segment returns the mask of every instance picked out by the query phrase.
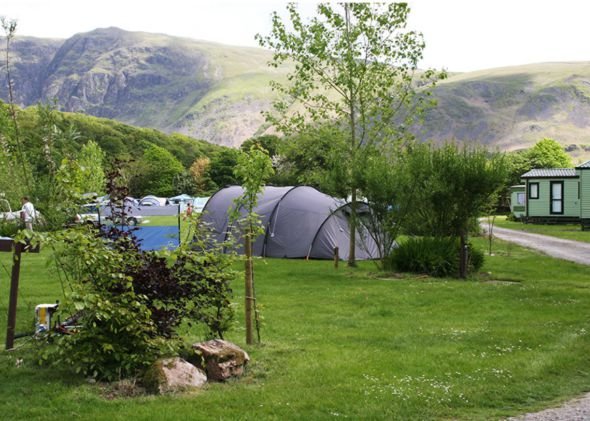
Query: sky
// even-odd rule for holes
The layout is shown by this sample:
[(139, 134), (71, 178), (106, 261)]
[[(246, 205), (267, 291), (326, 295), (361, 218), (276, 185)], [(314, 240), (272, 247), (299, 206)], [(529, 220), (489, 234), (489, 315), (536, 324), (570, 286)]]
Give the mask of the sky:
[[(533, 63), (561, 61), (590, 61), (590, 0), (409, 0), (410, 8), (409, 28), (422, 32), (426, 42), (426, 50), (420, 67), (462, 72)], [(73, 0), (0, 0), (0, 16), (18, 20), (17, 35), (58, 38), (67, 38), (79, 32), (86, 32), (97, 28), (115, 26), (126, 30), (153, 32), (242, 46), (257, 46), (253, 36), (257, 33), (266, 34), (270, 32), (271, 22), (270, 16), (273, 11), (284, 11), (286, 2), (281, 0)], [(312, 16), (315, 9), (315, 2), (305, 0), (298, 3), (302, 14)]]

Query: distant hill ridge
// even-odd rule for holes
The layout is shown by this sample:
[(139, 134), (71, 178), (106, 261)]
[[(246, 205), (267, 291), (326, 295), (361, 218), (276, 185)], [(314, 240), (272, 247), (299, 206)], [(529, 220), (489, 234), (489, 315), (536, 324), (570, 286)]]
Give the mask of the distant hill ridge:
[[(80, 112), (168, 132), (177, 132), (226, 146), (236, 146), (251, 136), (263, 133), (266, 127), (260, 111), (268, 109), (274, 97), (267, 82), (272, 79), (284, 80), (287, 68), (271, 69), (266, 64), (272, 54), (264, 49), (228, 46), (159, 34), (125, 31), (118, 28), (105, 28), (75, 35), (67, 40), (41, 39), (16, 36), (12, 46), (12, 62), (17, 102), (22, 106), (56, 100), (60, 110)], [(527, 147), (543, 137), (552, 137), (574, 152), (584, 150), (590, 142), (590, 62), (574, 63), (546, 63), (454, 74), (438, 86), (435, 93), (439, 106), (428, 113), (419, 138), (438, 141), (450, 139), (481, 143), (509, 150)], [(6, 83), (1, 83), (0, 98), (8, 98)]]

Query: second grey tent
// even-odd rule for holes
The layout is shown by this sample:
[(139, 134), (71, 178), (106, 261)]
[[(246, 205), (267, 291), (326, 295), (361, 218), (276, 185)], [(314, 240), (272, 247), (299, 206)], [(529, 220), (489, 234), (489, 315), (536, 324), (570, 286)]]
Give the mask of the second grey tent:
[[(254, 255), (269, 257), (304, 258), (331, 259), (334, 254), (334, 248), (338, 246), (340, 259), (348, 259), (350, 232), (349, 226), (350, 204), (327, 195), (309, 186), (298, 186), (296, 187), (266, 187), (258, 198), (258, 204), (255, 211), (259, 216), (265, 232), (255, 242), (253, 248)], [(202, 221), (209, 227), (215, 241), (222, 242), (227, 239), (229, 232), (236, 231), (230, 221), (229, 215), (235, 208), (235, 199), (243, 195), (243, 189), (239, 186), (232, 186), (220, 190), (211, 197), (203, 209)], [(372, 259), (378, 257), (377, 247), (371, 237), (361, 228), (357, 234), (355, 255), (357, 259)], [(359, 207), (366, 211), (367, 205)]]

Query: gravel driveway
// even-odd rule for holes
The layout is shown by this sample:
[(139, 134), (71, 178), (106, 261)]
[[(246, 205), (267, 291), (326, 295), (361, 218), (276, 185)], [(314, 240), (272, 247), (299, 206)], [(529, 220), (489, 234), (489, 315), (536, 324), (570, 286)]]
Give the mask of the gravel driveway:
[[(494, 237), (515, 243), (525, 247), (540, 251), (550, 256), (563, 259), (586, 265), (590, 265), (590, 243), (586, 243), (519, 231), (496, 227), (493, 230)], [(562, 407), (548, 409), (535, 413), (530, 413), (517, 417), (508, 419), (514, 421), (586, 421), (590, 420), (590, 392), (588, 394), (565, 403)], [(487, 224), (482, 224), (482, 226), (487, 233)]]
[(590, 393), (568, 402), (561, 407), (548, 409), (535, 413), (530, 413), (517, 417), (507, 419), (510, 421), (585, 421), (590, 420)]
[[(582, 264), (590, 265), (590, 243), (561, 239), (544, 235), (528, 233), (520, 231), (494, 227), (493, 230), (494, 237), (521, 245), (521, 246), (537, 250), (553, 257), (571, 261)], [(481, 225), (487, 231), (487, 226)]]

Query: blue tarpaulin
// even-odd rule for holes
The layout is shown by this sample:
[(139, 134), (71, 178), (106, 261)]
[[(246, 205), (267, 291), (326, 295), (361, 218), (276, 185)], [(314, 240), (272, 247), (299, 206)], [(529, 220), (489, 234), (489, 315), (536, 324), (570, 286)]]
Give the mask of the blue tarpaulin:
[(133, 234), (140, 242), (140, 248), (143, 250), (159, 250), (165, 248), (167, 248), (171, 250), (179, 246), (179, 231), (177, 226), (141, 226), (134, 230), (133, 229)]
[(179, 231), (177, 226), (153, 226), (131, 227), (124, 226), (118, 228), (124, 231), (132, 230), (133, 236), (139, 241), (140, 249), (144, 251), (160, 250), (166, 248), (170, 250), (177, 248), (179, 245)]

